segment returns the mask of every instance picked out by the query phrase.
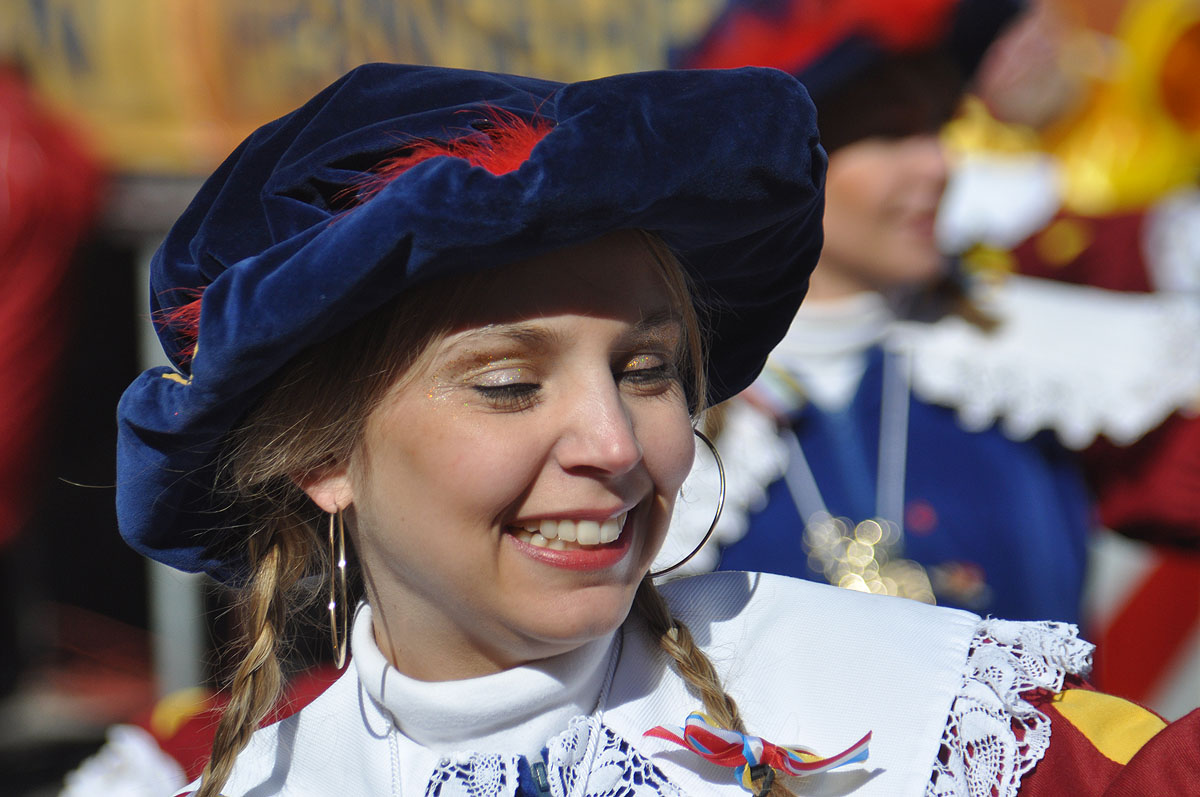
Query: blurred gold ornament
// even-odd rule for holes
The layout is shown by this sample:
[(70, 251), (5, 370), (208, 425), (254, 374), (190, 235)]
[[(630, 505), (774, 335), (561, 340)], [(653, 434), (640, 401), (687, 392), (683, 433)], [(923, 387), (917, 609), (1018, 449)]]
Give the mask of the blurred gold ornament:
[[(1057, 58), (1046, 59), (1042, 69), (1020, 68), (1021, 58), (1009, 54), (1012, 69), (993, 69), (1000, 77), (993, 77), (986, 63), (981, 73), (981, 91), (995, 91), (989, 106), (977, 99), (969, 99), (962, 114), (945, 129), (944, 138), (953, 153), (1004, 153), (1045, 151), (1059, 160), (1062, 207), (1076, 214), (1095, 216), (1143, 209), (1173, 190), (1194, 185), (1200, 173), (1200, 5), (1200, 0), (1130, 0), (1121, 7), (1113, 3), (1101, 20), (1082, 12), (1075, 4), (1058, 0), (1063, 15), (1056, 21)], [(998, 121), (989, 111), (1033, 101), (1040, 86), (1060, 84), (1077, 87), (1071, 92), (1058, 92), (1057, 114), (1041, 109), (1034, 117), (1045, 122), (1041, 128)], [(996, 62), (1004, 62), (1006, 45), (1003, 39), (997, 44)], [(1076, 24), (1061, 25), (1064, 18)], [(1020, 112), (1003, 118), (1020, 118)]]
[(1092, 243), (1094, 236), (1091, 226), (1086, 221), (1072, 218), (1062, 218), (1054, 221), (1038, 234), (1034, 243), (1037, 253), (1042, 262), (1052, 266), (1063, 266), (1072, 262)]
[(892, 522), (877, 518), (862, 521), (853, 526), (846, 518), (834, 517), (826, 512), (817, 512), (806, 523), (803, 539), (810, 569), (821, 573), (830, 584), (863, 592), (903, 597), (931, 604), (936, 603), (928, 574), (920, 564), (901, 557), (903, 541), (901, 530)]
[(1139, 0), (1129, 3), (1115, 34), (1116, 52), (1111, 76), (1094, 84), (1090, 100), (1077, 116), (1045, 132), (1048, 150), (1059, 157), (1063, 167), (1065, 208), (1079, 213), (1095, 215), (1143, 208), (1172, 190), (1193, 183), (1200, 172), (1200, 141), (1195, 120), (1200, 119), (1200, 90), (1193, 72), (1183, 73), (1197, 64), (1200, 38), (1200, 3), (1196, 0)]

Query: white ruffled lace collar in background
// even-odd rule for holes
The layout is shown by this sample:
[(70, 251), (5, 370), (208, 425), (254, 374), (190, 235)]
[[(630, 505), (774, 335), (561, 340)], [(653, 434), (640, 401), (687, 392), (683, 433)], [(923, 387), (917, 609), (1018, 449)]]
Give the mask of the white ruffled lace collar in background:
[(1200, 300), (1186, 295), (1122, 293), (1025, 277), (1011, 277), (982, 293), (983, 306), (999, 320), (997, 328), (988, 332), (958, 317), (948, 317), (934, 324), (898, 321), (887, 345), (912, 353), (913, 392), (925, 401), (957, 408), (960, 421), (968, 430), (983, 430), (998, 421), (1007, 436), (1021, 441), (1042, 430), (1054, 430), (1063, 444), (1079, 450), (1102, 435), (1118, 445), (1131, 444), (1177, 410), (1195, 408), (1200, 400)]
[(352, 629), (353, 664), (368, 695), (390, 716), (397, 729), (414, 742), (433, 751), (522, 754), (537, 758), (548, 740), (564, 732), (574, 717), (593, 714), (609, 672), (610, 658), (616, 644), (615, 633), (586, 644), (569, 653), (535, 664), (472, 679), (430, 683), (409, 678), (390, 666), (374, 641), (371, 607), (364, 603), (358, 612)]
[(1143, 232), (1142, 249), (1155, 290), (1190, 294), (1194, 300), (1200, 301), (1200, 190), (1188, 187), (1175, 192), (1160, 200), (1147, 211)]

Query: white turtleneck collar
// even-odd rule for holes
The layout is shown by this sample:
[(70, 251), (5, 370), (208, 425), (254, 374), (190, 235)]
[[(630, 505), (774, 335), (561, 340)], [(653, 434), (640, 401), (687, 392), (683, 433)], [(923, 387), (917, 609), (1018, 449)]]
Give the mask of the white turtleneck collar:
[(618, 654), (617, 631), (560, 656), (478, 678), (440, 682), (419, 681), (401, 673), (389, 664), (375, 642), (371, 607), (363, 603), (357, 613), (351, 634), (352, 662), (368, 695), (390, 716), (400, 732), (418, 744), (439, 753), (469, 752), (523, 754), (537, 759), (547, 741), (567, 729), (570, 718), (594, 713), (611, 671), (612, 658)]
[(895, 317), (884, 296), (875, 292), (865, 292), (842, 298), (804, 304), (795, 317), (785, 337), (771, 354), (770, 363), (774, 368), (781, 369), (804, 388), (808, 398), (825, 411), (839, 411), (849, 404), (857, 390), (866, 366), (866, 350), (882, 341)]

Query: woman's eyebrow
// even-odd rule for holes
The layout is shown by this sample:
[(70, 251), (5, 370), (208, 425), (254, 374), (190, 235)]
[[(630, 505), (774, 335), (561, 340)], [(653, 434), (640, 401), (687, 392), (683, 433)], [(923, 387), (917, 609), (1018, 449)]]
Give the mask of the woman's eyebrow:
[(484, 342), (493, 343), (496, 339), (532, 348), (545, 348), (562, 339), (562, 334), (535, 323), (516, 322), (504, 324), (491, 324), (462, 333), (452, 339), (451, 346), (455, 348)]
[[(491, 342), (497, 338), (501, 340), (532, 348), (546, 348), (564, 340), (566, 333), (556, 329), (552, 329), (536, 322), (513, 322), (511, 323), (491, 324), (464, 332), (452, 338), (450, 345), (455, 348), (482, 342)], [(661, 332), (668, 327), (682, 327), (683, 322), (680, 313), (670, 308), (662, 308), (646, 314), (630, 328), (630, 335), (637, 337)]]
[(682, 336), (684, 325), (681, 314), (668, 308), (648, 314), (636, 323), (621, 336), (624, 347), (633, 348), (648, 346), (677, 345)]
[(671, 308), (664, 308), (649, 313), (644, 316), (634, 325), (633, 330), (635, 334), (661, 331), (665, 327), (683, 327), (682, 315), (677, 311)]

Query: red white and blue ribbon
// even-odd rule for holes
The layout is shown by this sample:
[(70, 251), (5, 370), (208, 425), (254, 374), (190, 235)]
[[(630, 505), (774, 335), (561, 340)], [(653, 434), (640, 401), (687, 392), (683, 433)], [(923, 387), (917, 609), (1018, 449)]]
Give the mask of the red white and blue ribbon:
[(703, 713), (693, 712), (688, 716), (684, 727), (669, 728), (658, 726), (647, 731), (645, 735), (673, 742), (691, 750), (707, 760), (722, 766), (735, 767), (736, 778), (746, 790), (754, 792), (752, 769), (761, 772), (761, 766), (766, 765), (779, 772), (794, 776), (811, 775), (868, 759), (869, 732), (849, 748), (833, 756), (822, 757), (804, 748), (777, 745), (760, 738), (721, 727)]

